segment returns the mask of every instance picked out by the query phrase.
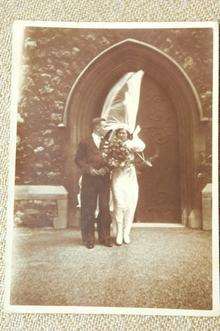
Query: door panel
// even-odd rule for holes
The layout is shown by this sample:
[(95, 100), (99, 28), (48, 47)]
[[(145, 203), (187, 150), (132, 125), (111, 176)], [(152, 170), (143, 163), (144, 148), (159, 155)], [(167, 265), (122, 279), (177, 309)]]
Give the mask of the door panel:
[(154, 160), (153, 167), (142, 167), (138, 170), (139, 192), (139, 200), (135, 218), (135, 222), (181, 222), (180, 215), (180, 182), (179, 159), (179, 153), (178, 130), (176, 114), (171, 103), (168, 96), (170, 91), (163, 89), (151, 78), (145, 74), (142, 83), (140, 105), (137, 123), (142, 127), (141, 137), (145, 142), (147, 146), (145, 152), (145, 156), (159, 155)]

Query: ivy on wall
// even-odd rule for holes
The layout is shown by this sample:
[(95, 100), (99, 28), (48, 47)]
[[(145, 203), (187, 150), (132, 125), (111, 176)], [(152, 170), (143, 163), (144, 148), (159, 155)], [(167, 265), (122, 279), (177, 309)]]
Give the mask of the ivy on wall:
[[(67, 97), (72, 85), (77, 77), (89, 62), (102, 51), (114, 44), (127, 38), (131, 38), (143, 41), (157, 47), (168, 54), (182, 66), (191, 79), (199, 94), (205, 116), (211, 117), (212, 79), (212, 41), (210, 29), (185, 29), (143, 30), (111, 30), (47, 28), (26, 28), (23, 49), (22, 79), (21, 96), (18, 109), (19, 113), (18, 126), (18, 138), (16, 172), (16, 184), (63, 184), (64, 179), (63, 174), (64, 163), (63, 148), (65, 141), (58, 126), (61, 122)], [(211, 154), (209, 149), (207, 156)]]

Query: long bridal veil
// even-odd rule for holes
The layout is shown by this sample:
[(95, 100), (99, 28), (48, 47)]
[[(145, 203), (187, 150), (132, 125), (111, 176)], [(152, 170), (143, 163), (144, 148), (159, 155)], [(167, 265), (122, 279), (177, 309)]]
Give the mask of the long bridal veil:
[(102, 110), (101, 117), (106, 120), (106, 126), (105, 131), (114, 130), (120, 127), (124, 127), (131, 133), (133, 133), (135, 129), (140, 97), (141, 84), (144, 73), (143, 69), (136, 72), (129, 72), (124, 75), (111, 89), (107, 95)]

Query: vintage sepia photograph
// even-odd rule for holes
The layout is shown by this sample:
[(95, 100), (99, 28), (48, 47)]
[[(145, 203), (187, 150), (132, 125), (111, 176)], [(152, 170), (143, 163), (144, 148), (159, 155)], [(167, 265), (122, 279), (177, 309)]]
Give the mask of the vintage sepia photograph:
[(19, 312), (115, 313), (157, 315), (216, 315), (219, 311), (219, 265), (218, 162), (218, 28), (217, 22), (159, 23), (85, 23), (28, 22), (17, 21), (13, 27), (13, 40), (10, 178), (8, 213), (8, 257), (6, 309)]

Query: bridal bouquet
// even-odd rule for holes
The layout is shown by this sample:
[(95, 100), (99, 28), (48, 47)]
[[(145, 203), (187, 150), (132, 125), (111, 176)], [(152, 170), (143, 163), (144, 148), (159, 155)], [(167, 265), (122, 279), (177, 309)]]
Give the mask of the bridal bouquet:
[(109, 167), (113, 168), (123, 168), (129, 166), (133, 163), (134, 163), (134, 156), (130, 149), (125, 146), (123, 142), (119, 139), (115, 137), (115, 138), (110, 141), (103, 144), (102, 148), (101, 149), (101, 154), (103, 158)]

